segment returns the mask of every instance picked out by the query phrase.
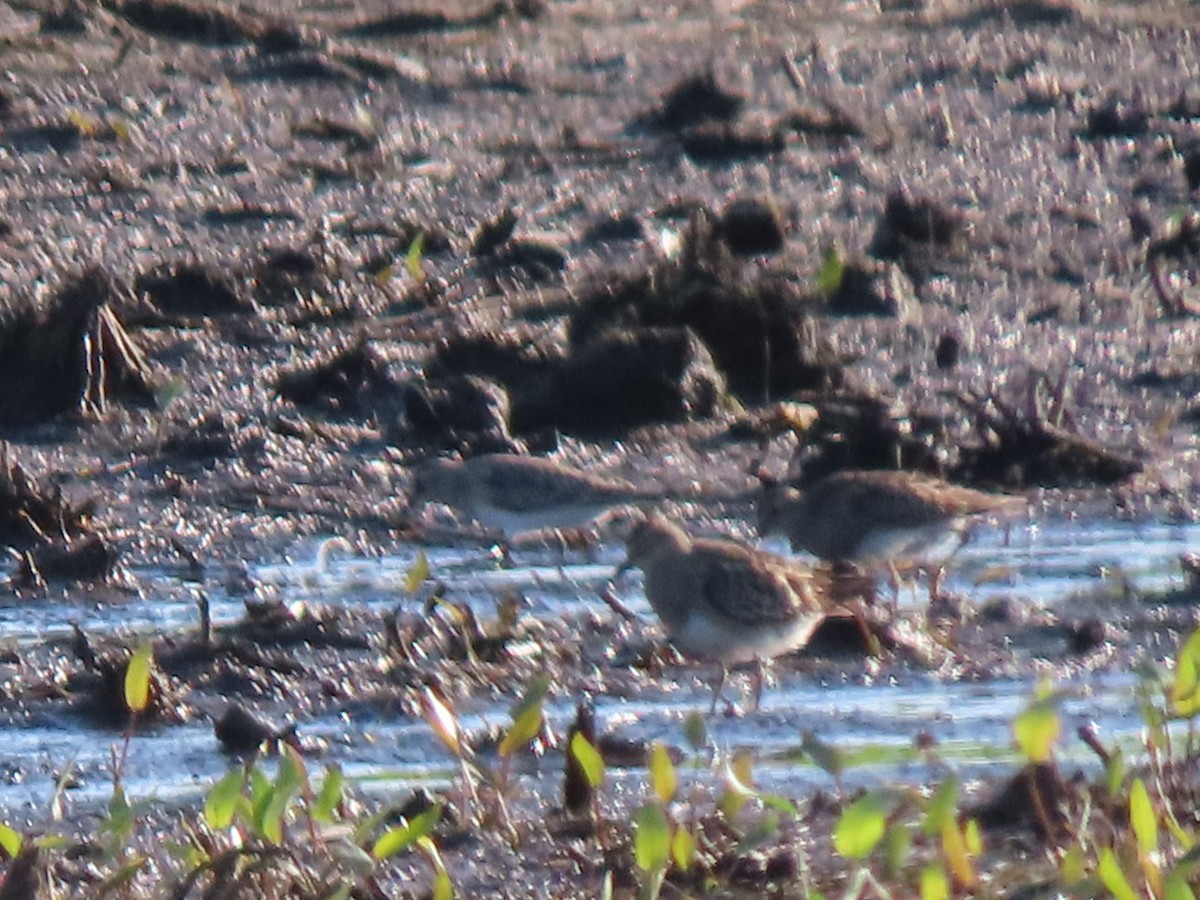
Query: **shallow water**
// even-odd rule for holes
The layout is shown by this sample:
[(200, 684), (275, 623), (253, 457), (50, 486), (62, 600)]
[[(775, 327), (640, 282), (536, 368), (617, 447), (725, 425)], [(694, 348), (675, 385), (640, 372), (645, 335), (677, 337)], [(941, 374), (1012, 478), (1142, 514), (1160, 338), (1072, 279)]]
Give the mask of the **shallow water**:
[[(768, 688), (760, 711), (740, 718), (712, 717), (706, 721), (717, 752), (748, 746), (756, 750), (759, 782), (795, 793), (831, 783), (829, 775), (800, 759), (800, 742), (806, 729), (854, 755), (846, 783), (876, 784), (929, 777), (933, 764), (912, 749), (915, 736), (923, 731), (936, 739), (941, 760), (969, 780), (1009, 770), (1016, 757), (1009, 748), (1011, 720), (1032, 694), (1034, 677), (951, 684), (920, 672), (886, 683), (822, 683), (793, 671)], [(1050, 607), (1067, 597), (1127, 590), (1159, 591), (1182, 585), (1178, 557), (1200, 544), (1200, 525), (1060, 520), (983, 531), (957, 556), (947, 587), (977, 603), (1003, 595)], [(73, 772), (64, 801), (83, 806), (110, 796), (109, 758), (121, 735), (93, 730), (70, 712), (51, 715), (21, 712), (4, 723), (6, 757), (0, 768), (0, 808), (10, 820), (45, 820), (61, 773)], [(530, 604), (524, 615), (548, 617), (588, 607), (608, 613), (596, 596), (621, 558), (619, 548), (604, 545), (590, 559), (549, 548), (516, 553), (514, 568), (500, 568), (485, 548), (426, 548), (432, 570), (453, 594), (491, 615), (500, 591), (517, 588)], [(0, 638), (11, 647), (69, 633), (73, 620), (93, 634), (127, 630), (160, 632), (195, 626), (197, 586), (166, 570), (134, 572), (142, 593), (116, 602), (73, 592), (62, 598), (0, 606)], [(454, 776), (450, 758), (421, 720), (348, 713), (302, 721), (300, 735), (324, 747), (312, 766), (337, 762), (366, 789), (392, 790), (403, 784), (444, 782)], [(420, 551), (373, 559), (354, 556), (333, 544), (314, 544), (298, 551), (297, 561), (248, 566), (251, 581), (270, 586), (285, 600), (392, 610), (402, 599), (404, 578)], [(130, 747), (124, 786), (132, 797), (197, 797), (228, 766), (203, 715), (191, 724), (139, 733)], [(687, 714), (708, 708), (710, 668), (697, 666), (694, 672), (673, 673), (673, 688), (641, 695), (636, 700), (596, 697), (598, 718), (627, 736), (683, 746)], [(1093, 721), (1108, 741), (1132, 741), (1141, 726), (1134, 674), (1110, 673), (1078, 677), (1055, 686), (1063, 692), (1064, 734)], [(242, 595), (205, 585), (215, 623), (235, 622), (243, 615)], [(508, 722), (507, 704), (463, 710), (465, 729)], [(620, 582), (619, 594), (636, 613), (652, 619), (636, 574)], [(546, 710), (553, 728), (562, 733), (574, 714), (573, 700), (550, 698)], [(1087, 750), (1073, 738), (1063, 746), (1066, 759), (1087, 760)], [(525, 765), (557, 773), (562, 763), (551, 758)], [(923, 588), (902, 590), (901, 603), (913, 603)], [(636, 772), (615, 779), (638, 779)]]

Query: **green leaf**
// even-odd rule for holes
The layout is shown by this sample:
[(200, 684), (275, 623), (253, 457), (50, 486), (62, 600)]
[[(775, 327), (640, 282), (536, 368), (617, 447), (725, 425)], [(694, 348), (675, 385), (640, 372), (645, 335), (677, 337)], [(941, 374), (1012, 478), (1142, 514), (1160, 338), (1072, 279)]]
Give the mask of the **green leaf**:
[(410, 594), (414, 593), (428, 578), (430, 574), (430, 567), (426, 553), (422, 549), (406, 574), (404, 585), (405, 591)]
[(844, 810), (835, 828), (834, 835), (834, 847), (843, 856), (849, 859), (861, 860), (869, 856), (886, 832), (887, 811), (881, 797), (874, 793), (868, 793), (857, 800)]
[(1086, 876), (1086, 858), (1082, 847), (1077, 843), (1071, 846), (1063, 856), (1059, 868), (1059, 875), (1062, 885), (1069, 890), (1075, 885), (1083, 881)]
[(825, 297), (832, 296), (839, 288), (844, 276), (845, 267), (836, 246), (830, 246), (823, 252), (822, 263), (816, 277), (817, 291)]
[(1176, 715), (1193, 718), (1200, 710), (1200, 628), (1192, 633), (1182, 645), (1176, 658), (1175, 675), (1170, 690), (1171, 705)]
[(422, 838), (432, 833), (442, 815), (442, 805), (438, 804), (415, 816), (409, 821), (384, 833), (375, 843), (372, 849), (372, 856), (378, 860), (384, 860), (414, 845)]
[(426, 235), (424, 231), (419, 231), (408, 247), (405, 257), (405, 265), (408, 272), (413, 279), (419, 282), (424, 282), (425, 274), (422, 267)]
[(973, 855), (978, 856), (983, 853), (983, 842), (982, 833), (977, 819), (972, 818), (967, 821), (963, 827), (963, 836), (966, 848)]
[(1141, 778), (1136, 778), (1131, 787), (1129, 805), (1130, 821), (1136, 838), (1139, 851), (1143, 858), (1156, 852), (1158, 848), (1158, 821), (1145, 785)]
[(704, 717), (698, 712), (694, 710), (687, 715), (684, 725), (684, 733), (685, 739), (694, 752), (700, 752), (708, 746), (708, 736)]
[(313, 817), (319, 821), (327, 822), (332, 821), (334, 814), (342, 799), (345, 778), (340, 765), (334, 763), (327, 767), (320, 791), (313, 806), (312, 813)]
[(661, 742), (656, 742), (652, 745), (649, 766), (653, 791), (660, 802), (665, 804), (671, 802), (676, 793), (678, 785), (677, 775), (667, 747)]
[(241, 769), (231, 769), (209, 790), (209, 796), (204, 798), (204, 822), (215, 832), (228, 827), (238, 806), (238, 799), (241, 795), (241, 789), (246, 780)]
[(1138, 900), (1138, 895), (1131, 887), (1122, 870), (1111, 848), (1106, 848), (1102, 853), (1098, 867), (1098, 873), (1101, 880), (1104, 885), (1116, 900)]
[(792, 818), (799, 816), (799, 811), (794, 803), (790, 800), (782, 795), (764, 792), (758, 794), (758, 799), (766, 806)]
[(124, 840), (131, 835), (136, 825), (136, 819), (133, 808), (129, 803), (123, 788), (117, 785), (114, 789), (108, 804), (107, 815), (102, 825), (103, 830), (114, 837), (117, 843), (116, 850)]
[(1014, 737), (1021, 752), (1033, 763), (1040, 764), (1050, 760), (1053, 748), (1061, 733), (1061, 723), (1052, 697), (1035, 701), (1016, 718), (1013, 725)]
[(884, 871), (890, 880), (898, 879), (906, 869), (911, 854), (912, 844), (912, 832), (909, 826), (902, 824), (894, 824), (887, 829), (884, 842)]
[(124, 679), (124, 696), (127, 708), (135, 714), (144, 711), (149, 701), (150, 680), (153, 661), (153, 646), (148, 640), (142, 643), (129, 660)]
[(1168, 875), (1165, 882), (1162, 900), (1196, 900), (1194, 893), (1190, 889), (1186, 877), (1176, 869)]
[(9, 858), (15, 858), (20, 851), (22, 844), (22, 835), (6, 824), (0, 824), (0, 847)]
[(1111, 753), (1105, 765), (1104, 778), (1104, 784), (1109, 796), (1114, 798), (1120, 794), (1123, 785), (1128, 771), (1123, 751), (1119, 748), (1115, 748)]
[(453, 900), (454, 896), (454, 889), (448, 873), (446, 869), (442, 868), (437, 870), (432, 890), (432, 900)]
[(634, 842), (635, 860), (638, 867), (647, 872), (656, 872), (665, 868), (670, 857), (671, 847), (671, 829), (664, 810), (656, 804), (647, 804), (640, 808), (634, 815), (635, 838)]
[(154, 402), (158, 412), (164, 412), (186, 392), (187, 382), (182, 376), (176, 376), (157, 388), (154, 393)]
[(499, 744), (498, 751), (502, 757), (509, 757), (518, 749), (525, 746), (541, 732), (544, 720), (543, 705), (550, 683), (549, 677), (543, 673), (534, 677), (523, 700), (515, 706), (512, 713), (513, 724)]
[(920, 878), (920, 895), (923, 900), (949, 900), (951, 893), (951, 886), (948, 876), (943, 867), (937, 864), (932, 864), (927, 866), (922, 870)]
[(825, 771), (836, 778), (840, 777), (845, 768), (845, 754), (837, 748), (820, 740), (813, 731), (805, 731), (802, 736), (801, 748), (813, 761), (817, 765)]
[(576, 732), (571, 739), (570, 751), (582, 770), (591, 788), (596, 789), (603, 783), (605, 767), (602, 756), (582, 732)]
[(922, 827), (923, 832), (928, 836), (933, 836), (941, 833), (946, 823), (954, 820), (957, 806), (959, 790), (959, 780), (953, 775), (949, 775), (939, 786), (929, 804)]
[(269, 841), (276, 844), (283, 844), (283, 821), (292, 802), (299, 793), (306, 780), (306, 771), (297, 750), (285, 744), (275, 780), (267, 794), (266, 802), (260, 807), (256, 823), (259, 833)]
[(686, 872), (690, 870), (695, 861), (696, 853), (696, 843), (691, 833), (685, 827), (677, 827), (671, 841), (671, 857), (679, 870)]

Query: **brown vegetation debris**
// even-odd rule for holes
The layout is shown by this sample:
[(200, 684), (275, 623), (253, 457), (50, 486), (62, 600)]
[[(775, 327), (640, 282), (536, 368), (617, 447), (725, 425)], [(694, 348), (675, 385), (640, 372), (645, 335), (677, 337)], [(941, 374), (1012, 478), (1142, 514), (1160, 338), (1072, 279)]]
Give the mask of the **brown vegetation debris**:
[(6, 447), (0, 454), (0, 544), (19, 548), (30, 547), (44, 542), (90, 534), (90, 522), (94, 505), (93, 499), (75, 507), (64, 499), (58, 486), (48, 493), (38, 486), (18, 463), (9, 463)]
[[(1174, 292), (1171, 288), (1165, 269), (1166, 262), (1183, 263), (1189, 261), (1200, 266), (1200, 214), (1189, 212), (1181, 217), (1173, 228), (1166, 234), (1152, 241), (1146, 251), (1146, 260), (1155, 292), (1165, 313), (1170, 316), (1200, 316), (1200, 299), (1193, 299), (1182, 289)], [(1200, 275), (1193, 275), (1193, 288)]]
[(935, 448), (944, 438), (944, 425), (938, 420), (922, 416), (897, 401), (868, 393), (850, 390), (804, 397), (817, 409), (817, 416), (804, 435), (804, 442), (790, 465), (798, 474), (797, 485), (803, 487), (841, 469), (902, 469), (940, 475), (939, 456)]
[(119, 289), (111, 276), (94, 266), (66, 279), (47, 303), (10, 311), (0, 323), (0, 425), (20, 425), (43, 421), (59, 414), (81, 409), (96, 414), (105, 412), (110, 397), (120, 395), (143, 402), (153, 401), (154, 387), (150, 366), (111, 308), (119, 301)]
[[(71, 674), (69, 685), (71, 694), (79, 698), (79, 708), (86, 715), (109, 727), (122, 728), (128, 725), (132, 715), (126, 702), (125, 681), (132, 654), (126, 649), (112, 649), (97, 655), (93, 665)], [(188, 713), (180, 694), (169, 678), (155, 667), (150, 667), (149, 698), (146, 707), (136, 715), (139, 722), (177, 724), (187, 721)]]
[(1054, 841), (1065, 836), (1068, 822), (1064, 807), (1074, 794), (1054, 763), (1034, 764), (1030, 763), (997, 790), (995, 794), (968, 811), (968, 817), (973, 818), (985, 829), (1010, 831), (1020, 829), (1031, 829), (1041, 840)]
[(1076, 434), (1070, 410), (1065, 371), (1056, 383), (1046, 373), (1034, 372), (1026, 383), (1022, 406), (1018, 406), (995, 390), (981, 391), (973, 389), (959, 392), (955, 398), (973, 422), (977, 444), (963, 447), (956, 476), (963, 480), (1023, 487), (1035, 486), (1056, 487), (1106, 485), (1116, 484), (1141, 471), (1144, 466), (1140, 460)]
[(16, 572), (13, 577), (13, 585), (19, 587), (43, 586), (48, 582), (102, 581), (110, 575), (120, 554), (115, 546), (97, 535), (91, 535), (75, 541), (63, 543), (58, 542), (42, 544), (27, 550), (22, 554)]

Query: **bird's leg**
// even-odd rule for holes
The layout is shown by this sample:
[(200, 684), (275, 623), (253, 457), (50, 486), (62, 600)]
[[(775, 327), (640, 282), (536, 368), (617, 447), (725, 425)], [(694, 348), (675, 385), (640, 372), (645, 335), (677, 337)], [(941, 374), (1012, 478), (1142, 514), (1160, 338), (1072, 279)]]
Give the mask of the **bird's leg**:
[(764, 664), (761, 657), (755, 657), (751, 685), (752, 683), (752, 697), (753, 703), (752, 708), (755, 713), (759, 710), (764, 686)]
[[(727, 666), (722, 662), (719, 666), (719, 672), (713, 686), (713, 697), (709, 712), (710, 716), (714, 714), (717, 706), (718, 700), (722, 699), (722, 694), (727, 675)], [(732, 705), (727, 702), (728, 709), (732, 711)]]

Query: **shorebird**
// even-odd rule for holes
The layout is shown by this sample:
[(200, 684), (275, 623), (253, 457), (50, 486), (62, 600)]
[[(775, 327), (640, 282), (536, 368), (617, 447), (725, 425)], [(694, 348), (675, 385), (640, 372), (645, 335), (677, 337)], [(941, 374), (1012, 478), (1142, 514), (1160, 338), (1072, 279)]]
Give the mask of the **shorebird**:
[(411, 508), (430, 502), (445, 504), (490, 530), (500, 532), (506, 538), (537, 531), (582, 528), (616, 508), (654, 499), (661, 499), (661, 495), (639, 491), (631, 485), (577, 470), (545, 458), (510, 454), (488, 454), (463, 460), (441, 459), (432, 460), (416, 469), (409, 497)]
[(936, 568), (930, 576), (930, 597), (937, 597), (946, 561), (965, 544), (971, 525), (984, 516), (1010, 514), (1027, 506), (1023, 497), (989, 493), (956, 485), (934, 477), (903, 471), (851, 471), (831, 474), (802, 491), (765, 477), (757, 506), (759, 533), (764, 537), (776, 534), (786, 536), (793, 550), (804, 550), (823, 560), (857, 564), (886, 564), (893, 587), (898, 590), (897, 565), (919, 562), (935, 562)]
[(717, 662), (720, 666), (709, 713), (715, 711), (730, 664), (755, 662), (754, 703), (756, 709), (762, 692), (762, 661), (804, 646), (835, 604), (832, 574), (730, 540), (692, 537), (679, 525), (659, 515), (651, 515), (636, 524), (627, 539), (627, 558), (617, 571), (617, 577), (634, 566), (643, 570), (646, 597), (661, 621), (668, 638), (683, 654)]

